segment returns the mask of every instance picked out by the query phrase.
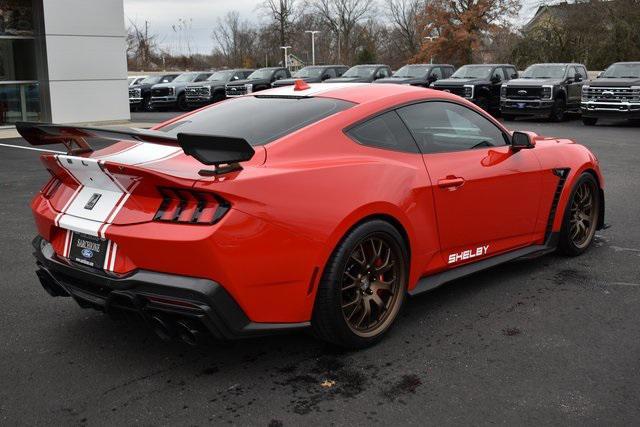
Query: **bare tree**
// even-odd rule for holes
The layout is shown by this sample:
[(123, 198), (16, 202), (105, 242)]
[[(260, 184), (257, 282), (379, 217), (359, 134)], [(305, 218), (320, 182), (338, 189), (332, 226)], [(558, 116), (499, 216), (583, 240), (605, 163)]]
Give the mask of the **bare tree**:
[(338, 38), (337, 48), (338, 52), (337, 58), (339, 62), (346, 60), (348, 63), (354, 56), (355, 51), (353, 41), (358, 35), (357, 33), (359, 29), (358, 24), (374, 14), (374, 0), (316, 0), (313, 4), (317, 12), (328, 25), (336, 34)]
[(129, 19), (129, 26), (127, 30), (127, 54), (130, 55), (137, 68), (142, 69), (151, 69), (152, 65), (153, 53), (157, 47), (157, 36), (154, 34), (149, 35), (149, 22), (145, 21), (144, 26), (139, 25), (136, 21)]
[[(276, 26), (278, 31), (280, 47), (289, 44), (289, 37), (292, 25), (297, 13), (297, 0), (263, 0), (262, 9), (266, 11), (270, 18)], [(284, 52), (283, 50), (282, 55), (283, 64), (285, 63)]]
[(226, 60), (227, 66), (247, 66), (254, 62), (252, 55), (252, 49), (254, 45), (256, 32), (246, 21), (241, 20), (239, 12), (235, 11), (229, 11), (223, 19), (218, 19), (218, 23), (211, 36), (217, 45), (216, 49)]
[(418, 20), (419, 14), (424, 8), (425, 0), (387, 0), (387, 14), (393, 28), (398, 37), (393, 37), (395, 44), (399, 44), (406, 55), (410, 57), (416, 54), (420, 45), (420, 32), (418, 26)]

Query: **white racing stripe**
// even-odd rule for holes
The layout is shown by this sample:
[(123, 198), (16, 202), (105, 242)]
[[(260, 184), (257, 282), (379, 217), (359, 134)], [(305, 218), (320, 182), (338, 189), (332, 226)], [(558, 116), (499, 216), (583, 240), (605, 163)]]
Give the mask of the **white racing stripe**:
[(153, 162), (183, 151), (180, 147), (150, 143), (141, 143), (127, 150), (107, 156), (100, 157), (100, 160), (131, 165)]

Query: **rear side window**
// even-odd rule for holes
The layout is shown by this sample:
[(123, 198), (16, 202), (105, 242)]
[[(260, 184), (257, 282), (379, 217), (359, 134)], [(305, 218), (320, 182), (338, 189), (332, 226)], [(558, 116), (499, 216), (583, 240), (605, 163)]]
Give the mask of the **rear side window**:
[(250, 96), (226, 101), (186, 117), (179, 121), (158, 129), (174, 136), (180, 133), (190, 133), (243, 138), (253, 146), (257, 146), (266, 144), (336, 113), (347, 109), (355, 104), (346, 101), (327, 98), (302, 98), (284, 97)]
[(348, 135), (362, 145), (389, 150), (415, 153), (419, 152), (418, 148), (410, 133), (398, 115), (394, 110), (375, 117), (355, 126), (347, 131)]

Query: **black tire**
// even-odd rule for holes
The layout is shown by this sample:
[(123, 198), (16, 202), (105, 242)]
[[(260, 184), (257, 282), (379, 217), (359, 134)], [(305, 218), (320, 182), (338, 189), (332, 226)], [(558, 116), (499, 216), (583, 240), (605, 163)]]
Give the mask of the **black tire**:
[(488, 98), (484, 97), (482, 97), (478, 99), (477, 104), (479, 107), (488, 113), (490, 113), (490, 104)]
[(226, 99), (226, 94), (223, 92), (225, 91), (217, 91), (213, 94), (211, 103), (216, 103)]
[[(370, 346), (378, 342), (391, 327), (399, 313), (406, 295), (408, 276), (409, 257), (404, 240), (395, 227), (383, 220), (371, 220), (355, 227), (342, 240), (334, 251), (326, 266), (317, 291), (312, 317), (312, 327), (317, 337), (325, 341), (350, 349), (358, 349)], [(385, 290), (375, 287), (376, 283), (394, 283)], [(356, 318), (366, 317), (366, 322), (363, 328), (358, 328), (363, 320), (356, 325)], [(375, 241), (380, 241), (378, 257), (375, 254)], [(378, 318), (374, 319), (371, 330), (366, 328), (371, 324), (374, 311)], [(370, 267), (374, 271), (372, 276), (364, 271)], [(355, 257), (356, 251), (362, 254), (362, 261)], [(366, 277), (377, 277), (380, 273), (379, 279), (369, 281)], [(382, 251), (387, 263), (375, 266), (383, 261)], [(353, 308), (351, 318), (345, 313)], [(344, 299), (351, 300), (345, 304)], [(383, 244), (387, 245), (383, 250)]]
[(566, 100), (563, 96), (559, 96), (554, 100), (554, 104), (552, 110), (550, 114), (549, 119), (554, 122), (561, 122), (565, 120), (566, 116), (566, 108), (567, 110)]
[(150, 97), (144, 97), (142, 101), (142, 103), (139, 109), (141, 110), (139, 111), (144, 111), (149, 112), (153, 111), (153, 106), (152, 106)]
[(582, 120), (583, 124), (587, 126), (593, 126), (597, 124), (598, 118), (588, 117), (583, 117)]
[(189, 111), (189, 106), (186, 99), (186, 95), (183, 93), (178, 96), (178, 97), (176, 105), (180, 111)]
[[(592, 243), (596, 231), (600, 213), (600, 190), (597, 182), (593, 175), (585, 172), (579, 177), (571, 191), (563, 217), (562, 226), (559, 239), (558, 249), (560, 253), (570, 256), (576, 256), (581, 254), (587, 250)], [(586, 204), (582, 195), (581, 190), (586, 187), (590, 192), (590, 208), (587, 215), (584, 211)], [(581, 227), (575, 226), (576, 222), (584, 224), (587, 220), (585, 217), (588, 217), (588, 223), (585, 227), (584, 236), (573, 236), (577, 228), (580, 233)]]
[(510, 114), (502, 114), (502, 117), (504, 121), (513, 121), (515, 118), (516, 117)]

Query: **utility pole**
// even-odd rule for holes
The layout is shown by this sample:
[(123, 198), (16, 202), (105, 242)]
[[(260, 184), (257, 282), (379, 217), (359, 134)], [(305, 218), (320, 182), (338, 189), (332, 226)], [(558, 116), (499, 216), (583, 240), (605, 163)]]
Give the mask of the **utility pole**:
[(312, 46), (312, 65), (315, 65), (315, 34), (320, 33), (320, 31), (316, 30), (306, 30), (305, 33), (309, 33), (311, 34)]
[(288, 49), (292, 48), (290, 47), (292, 46), (281, 46), (280, 48), (284, 50), (284, 67), (288, 69)]

